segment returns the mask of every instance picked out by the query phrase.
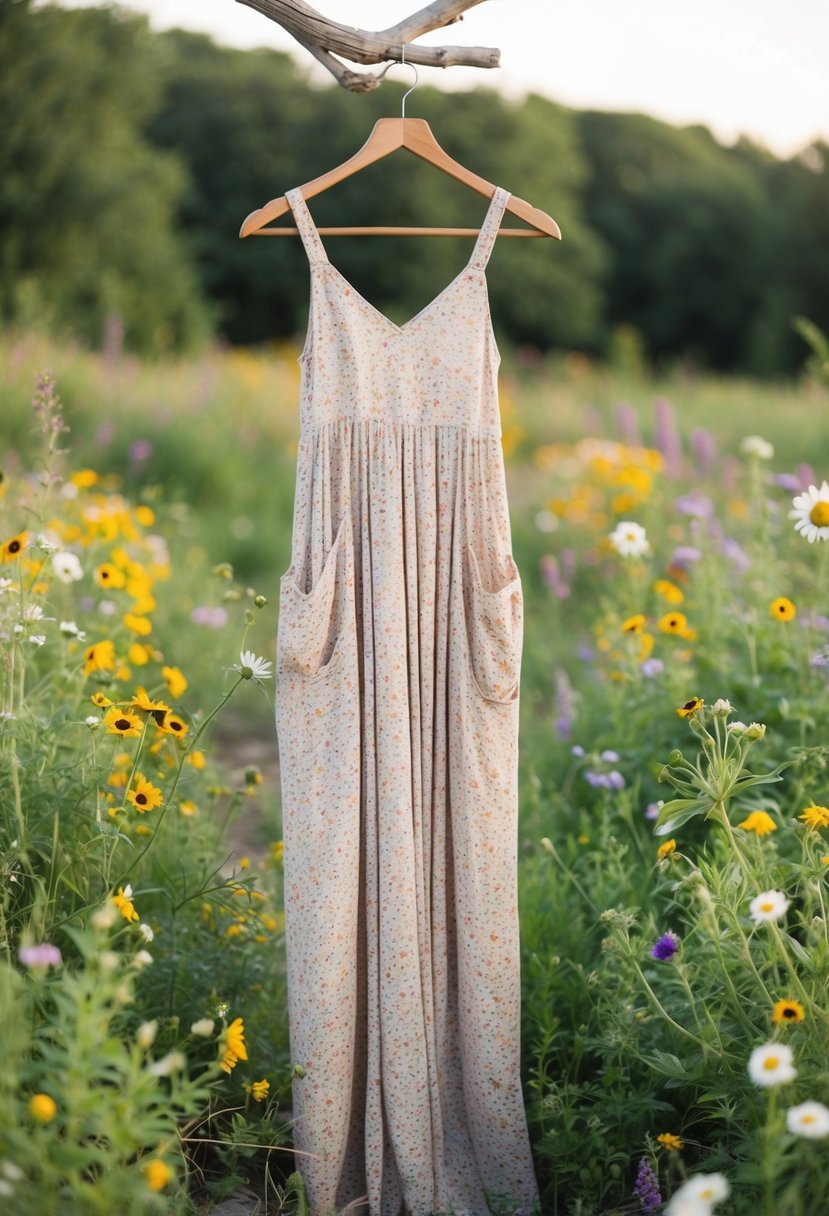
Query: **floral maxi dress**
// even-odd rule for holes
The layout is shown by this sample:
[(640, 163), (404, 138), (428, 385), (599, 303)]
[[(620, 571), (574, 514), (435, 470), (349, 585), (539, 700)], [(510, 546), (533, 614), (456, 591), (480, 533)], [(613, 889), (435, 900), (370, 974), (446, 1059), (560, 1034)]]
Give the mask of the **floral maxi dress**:
[(538, 1201), (519, 1078), (520, 990), (516, 863), (519, 681), (523, 632), (523, 592), (511, 549), (497, 390), (498, 355), (489, 314), (485, 269), (509, 194), (496, 189), (470, 261), (437, 297), (403, 326), (395, 324), (363, 298), (331, 264), (299, 189), (286, 194), (311, 264), (311, 306), (301, 369), (301, 407), (291, 564), (280, 580), (276, 719), (281, 764), (290, 1048), (303, 1074), (293, 1081), (294, 1145), (313, 1216), (327, 1216), (349, 1204), (371, 1216), (529, 1212)]

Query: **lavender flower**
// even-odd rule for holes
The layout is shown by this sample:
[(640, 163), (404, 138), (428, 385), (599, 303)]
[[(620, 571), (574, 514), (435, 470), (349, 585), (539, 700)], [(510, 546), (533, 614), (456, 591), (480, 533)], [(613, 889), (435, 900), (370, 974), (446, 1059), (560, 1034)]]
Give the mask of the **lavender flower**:
[(674, 506), (679, 513), (701, 519), (710, 519), (714, 513), (714, 504), (708, 496), (700, 494), (697, 490), (690, 493), (681, 496), (675, 500)]
[(213, 607), (206, 605), (200, 605), (193, 609), (190, 615), (191, 622), (207, 626), (216, 629), (221, 628), (227, 623), (228, 617), (228, 613), (224, 608), (219, 606)]
[(680, 943), (680, 938), (674, 933), (669, 931), (659, 937), (650, 952), (650, 956), (658, 961), (670, 961), (678, 950)]
[(620, 757), (618, 753), (610, 749), (606, 749), (600, 753), (600, 759), (605, 762), (610, 763), (615, 763), (619, 761)]
[(626, 402), (618, 402), (614, 407), (615, 426), (622, 442), (635, 447), (641, 443), (639, 428), (639, 421), (637, 413), (633, 406)]
[(641, 665), (640, 669), (643, 675), (647, 678), (652, 678), (660, 674), (664, 669), (664, 662), (658, 658), (651, 657), (644, 661)]
[(18, 955), (21, 962), (26, 966), (34, 968), (45, 968), (49, 966), (59, 966), (62, 962), (62, 957), (59, 948), (49, 943), (41, 943), (41, 944), (19, 948)]
[(640, 1162), (633, 1193), (640, 1202), (642, 1212), (652, 1212), (661, 1204), (662, 1200), (657, 1178), (647, 1157), (643, 1157)]
[(648, 803), (644, 813), (646, 819), (650, 820), (654, 820), (658, 819), (663, 802), (661, 801)]
[(702, 554), (699, 548), (691, 546), (679, 546), (675, 548), (670, 564), (684, 569), (701, 559)]
[(607, 780), (609, 788), (619, 791), (625, 787), (625, 780), (620, 771), (613, 769), (607, 775)]
[(579, 758), (585, 756), (585, 749), (580, 745), (576, 744), (571, 747), (571, 755)]
[(654, 442), (656, 447), (663, 455), (668, 473), (674, 473), (678, 471), (681, 463), (682, 453), (680, 436), (677, 428), (675, 412), (671, 403), (666, 397), (657, 397), (654, 401)]
[(709, 431), (702, 428), (695, 428), (691, 435), (691, 447), (694, 458), (699, 468), (704, 471), (708, 471), (714, 466), (717, 456), (717, 446), (715, 438)]

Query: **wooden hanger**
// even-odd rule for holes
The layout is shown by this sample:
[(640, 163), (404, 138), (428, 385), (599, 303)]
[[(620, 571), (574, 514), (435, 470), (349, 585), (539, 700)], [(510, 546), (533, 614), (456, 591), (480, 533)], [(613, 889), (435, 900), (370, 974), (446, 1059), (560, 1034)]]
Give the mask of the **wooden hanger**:
[[(452, 158), (442, 149), (425, 119), (405, 118), (405, 94), (403, 101), (403, 116), (399, 118), (382, 118), (377, 121), (367, 141), (351, 158), (301, 187), (302, 197), (307, 200), (400, 148), (404, 148), (484, 196), (491, 198), (496, 187)], [(550, 215), (511, 194), (505, 209), (529, 224), (530, 228), (499, 228), (498, 236), (523, 237), (551, 236), (561, 240), (560, 228)], [(475, 228), (367, 226), (368, 227), (336, 226), (317, 229), (322, 235), (430, 235), (441, 236), (476, 235), (480, 230)], [(288, 201), (283, 196), (272, 200), (247, 216), (241, 227), (240, 237), (297, 235), (297, 227), (265, 227), (268, 223), (289, 211)]]

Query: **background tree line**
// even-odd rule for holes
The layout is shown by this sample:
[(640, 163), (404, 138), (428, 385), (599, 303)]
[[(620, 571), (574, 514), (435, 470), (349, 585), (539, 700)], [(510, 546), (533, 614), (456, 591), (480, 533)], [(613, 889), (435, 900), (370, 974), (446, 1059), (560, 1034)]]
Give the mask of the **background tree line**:
[[(145, 19), (122, 10), (34, 8), (31, 0), (0, 0), (0, 320), (70, 329), (88, 342), (99, 343), (107, 314), (121, 317), (129, 346), (145, 352), (186, 345), (214, 332), (237, 344), (297, 335), (305, 327), (308, 265), (298, 240), (237, 240), (241, 220), (255, 207), (346, 158), (362, 143), (376, 118), (397, 112), (403, 86), (390, 83), (364, 96), (312, 85), (292, 57), (271, 50), (237, 51), (184, 31), (153, 34)], [(409, 103), (409, 112), (427, 119), (449, 154), (556, 216), (564, 242), (499, 242), (489, 273), (493, 318), (500, 336), (518, 343), (607, 354), (621, 325), (634, 328), (651, 359), (681, 357), (710, 368), (768, 374), (791, 372), (801, 363), (805, 347), (790, 325), (796, 312), (829, 326), (829, 147), (824, 142), (784, 161), (749, 140), (722, 147), (704, 126), (677, 128), (643, 115), (575, 111), (535, 95), (513, 103), (487, 88), (448, 95), (422, 85)], [(480, 224), (486, 201), (403, 152), (349, 179), (311, 202), (316, 222)], [(371, 302), (398, 321), (405, 320), (440, 290), (469, 256), (469, 241), (328, 238), (332, 260)]]

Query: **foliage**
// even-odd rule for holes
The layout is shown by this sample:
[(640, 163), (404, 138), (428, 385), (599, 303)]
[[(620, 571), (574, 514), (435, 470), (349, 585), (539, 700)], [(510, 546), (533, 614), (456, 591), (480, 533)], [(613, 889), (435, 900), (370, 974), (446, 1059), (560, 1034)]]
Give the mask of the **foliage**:
[[(174, 568), (154, 510), (146, 503), (131, 504), (114, 481), (89, 467), (68, 470), (61, 444), (67, 428), (52, 379), (43, 376), (33, 402), (42, 437), (40, 453), (0, 487), (0, 869), (0, 1002), (13, 1049), (0, 1073), (0, 1188), (14, 1214), (40, 1213), (189, 1211), (188, 1173), (211, 1176), (210, 1143), (226, 1144), (224, 1171), (255, 1141), (267, 1157), (287, 1137), (268, 1075), (287, 1084), (286, 1025), (273, 1011), (283, 1006), (282, 980), (271, 961), (283, 933), (279, 905), (281, 841), (256, 873), (245, 856), (229, 867), (222, 843), (223, 828), (262, 779), (251, 767), (233, 789), (219, 780), (206, 751), (213, 724), (242, 685), (253, 681), (263, 692), (271, 664), (245, 652), (247, 634), (266, 597), (233, 589), (243, 622), (241, 655), (226, 666), (216, 704), (200, 709), (183, 670), (172, 660), (177, 638), (155, 619)], [(233, 575), (225, 565), (218, 572), (225, 584)]]
[[(701, 434), (686, 448), (667, 400), (657, 400), (651, 443), (630, 441), (631, 418), (619, 410), (629, 441), (599, 437), (537, 451), (547, 490), (535, 521), (546, 545), (538, 570), (549, 591), (547, 606), (531, 625), (525, 650), (529, 702), (552, 705), (547, 748), (534, 750), (526, 781), (524, 832), (536, 834), (521, 880), (531, 1122), (552, 1213), (629, 1212), (637, 1172), (646, 1159), (664, 1198), (699, 1171), (722, 1173), (731, 1185), (730, 1212), (799, 1215), (825, 1209), (829, 1196), (820, 1147), (797, 1122), (802, 1102), (825, 1102), (829, 967), (826, 909), (826, 789), (827, 551), (821, 538), (811, 546), (791, 527), (792, 496), (822, 479), (807, 467), (770, 473), (773, 446), (754, 434), (723, 456)], [(829, 519), (829, 492), (813, 494), (812, 522)], [(752, 1053), (770, 1044), (764, 1073)]]
[(208, 310), (199, 300), (185, 241), (174, 233), (175, 206), (185, 178), (178, 158), (149, 145), (143, 129), (162, 96), (164, 43), (149, 31), (147, 20), (104, 10), (65, 11), (49, 7), (34, 9), (31, 0), (5, 0), (0, 7), (0, 106), (5, 122), (0, 149), (0, 319), (69, 330), (92, 344), (102, 342), (106, 316), (117, 317), (131, 348), (152, 352), (191, 343), (206, 333)]
[[(315, 88), (290, 56), (268, 50), (238, 51), (185, 31), (151, 33), (145, 21), (114, 8), (68, 12), (19, 0), (0, 5), (0, 52), (7, 67), (0, 88), (8, 124), (0, 154), (0, 317), (101, 343), (122, 323), (129, 348), (156, 352), (197, 340), (209, 321), (224, 337), (239, 344), (297, 337), (305, 322), (308, 266), (298, 240), (237, 240), (241, 220), (254, 208), (350, 156), (378, 117), (396, 112), (403, 85), (388, 80), (381, 90), (353, 96), (334, 85)], [(698, 366), (766, 375), (794, 372), (805, 353), (789, 319), (800, 312), (825, 329), (829, 323), (829, 160), (822, 142), (785, 161), (746, 141), (723, 148), (703, 126), (676, 128), (638, 114), (579, 113), (537, 96), (508, 101), (489, 89), (447, 94), (421, 86), (408, 111), (428, 119), (449, 154), (553, 214), (562, 226), (564, 241), (499, 241), (489, 274), (495, 328), (505, 341), (546, 350), (576, 348), (606, 357), (626, 343), (651, 361), (682, 358)], [(383, 160), (311, 202), (319, 223), (359, 217), (361, 222), (480, 224), (481, 199), (417, 159), (401, 153)], [(434, 296), (470, 254), (467, 240), (416, 241), (328, 238), (332, 259), (359, 291), (395, 320), (406, 320)]]

